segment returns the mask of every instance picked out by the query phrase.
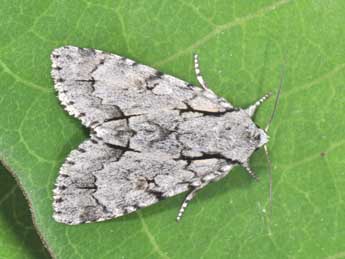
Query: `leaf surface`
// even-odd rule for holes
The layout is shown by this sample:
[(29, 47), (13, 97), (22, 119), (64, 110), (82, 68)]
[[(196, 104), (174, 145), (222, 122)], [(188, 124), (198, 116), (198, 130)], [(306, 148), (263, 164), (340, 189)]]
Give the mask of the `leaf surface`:
[(49, 258), (49, 255), (43, 246), (39, 237), (32, 223), (29, 209), (26, 201), (20, 189), (11, 175), (0, 165), (0, 245), (0, 258), (15, 259), (28, 259)]
[[(30, 201), (38, 229), (56, 258), (308, 258), (341, 258), (345, 256), (344, 162), (345, 94), (345, 30), (344, 1), (338, 0), (283, 0), (237, 1), (217, 0), (205, 1), (169, 0), (117, 1), (27, 1), (18, 0), (1, 3), (0, 15), (0, 157), (16, 174)], [(189, 206), (181, 222), (176, 224), (175, 219), (183, 194), (122, 218), (101, 223), (69, 226), (56, 223), (52, 218), (52, 189), (60, 167), (67, 154), (87, 137), (88, 133), (79, 122), (66, 114), (56, 98), (50, 74), (50, 54), (52, 49), (64, 45), (73, 45), (96, 48), (122, 55), (193, 83), (197, 82), (193, 73), (192, 52), (198, 52), (203, 76), (214, 91), (238, 106), (245, 107), (269, 91), (275, 91), (278, 86), (282, 64), (286, 67), (282, 96), (277, 114), (270, 129), (270, 153), (273, 166), (273, 216), (269, 217), (267, 166), (263, 151), (257, 151), (250, 164), (262, 179), (257, 184), (239, 167), (222, 180), (205, 188)], [(256, 117), (258, 124), (264, 127), (272, 111), (273, 103), (272, 99), (260, 109)]]

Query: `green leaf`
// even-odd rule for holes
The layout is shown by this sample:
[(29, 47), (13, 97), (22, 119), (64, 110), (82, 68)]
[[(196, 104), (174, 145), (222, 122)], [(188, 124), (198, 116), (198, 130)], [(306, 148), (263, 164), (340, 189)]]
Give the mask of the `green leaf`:
[[(293, 258), (340, 258), (345, 256), (345, 187), (344, 155), (345, 101), (345, 31), (344, 0), (290, 0), (230, 1), (226, 0), (200, 1), (137, 0), (129, 1), (32, 1), (16, 0), (0, 3), (0, 156), (17, 176), (30, 201), (38, 229), (56, 258)], [(215, 92), (238, 106), (245, 107), (267, 92), (277, 90), (282, 64), (287, 68), (278, 112), (270, 129), (270, 153), (273, 166), (273, 216), (269, 217), (267, 165), (262, 151), (257, 152), (250, 164), (262, 178), (257, 184), (240, 168), (232, 171), (228, 177), (204, 189), (190, 205), (179, 225), (174, 220), (184, 195), (177, 196), (122, 218), (101, 223), (68, 226), (56, 223), (52, 218), (52, 190), (60, 166), (68, 153), (87, 137), (88, 133), (79, 122), (66, 114), (55, 96), (50, 75), (50, 54), (53, 48), (68, 44), (101, 49), (131, 58), (196, 84), (192, 66), (192, 52), (198, 52), (204, 77)], [(263, 128), (272, 111), (273, 99), (259, 110), (256, 120)]]
[(28, 259), (49, 258), (48, 254), (44, 248), (33, 226), (30, 213), (25, 198), (14, 180), (9, 173), (6, 172), (4, 168), (0, 164), (0, 245), (0, 258), (13, 259), (21, 259), (25, 258)]

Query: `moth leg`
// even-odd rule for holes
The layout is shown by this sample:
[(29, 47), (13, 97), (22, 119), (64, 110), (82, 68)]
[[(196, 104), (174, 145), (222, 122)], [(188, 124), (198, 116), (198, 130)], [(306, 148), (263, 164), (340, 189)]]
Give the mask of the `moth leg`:
[(250, 167), (248, 162), (245, 163), (242, 164), (242, 165), (246, 170), (250, 176), (252, 176), (257, 182), (259, 179), (258, 177), (255, 173)]
[(247, 108), (245, 110), (250, 117), (252, 117), (255, 113), (255, 112), (260, 105), (272, 95), (272, 93), (268, 93), (262, 97), (253, 104), (251, 105)]
[(176, 219), (178, 223), (180, 220), (183, 214), (185, 209), (188, 205), (188, 204), (196, 195), (197, 191), (201, 189), (209, 183), (210, 182), (207, 182), (200, 185), (201, 186), (196, 187), (189, 193), (188, 193), (183, 202), (181, 206), (178, 214)]
[(201, 72), (199, 66), (199, 59), (197, 54), (194, 54), (194, 63), (195, 73), (198, 81), (204, 90), (208, 90), (209, 88), (203, 78), (201, 74)]
[(219, 180), (227, 175), (227, 172), (219, 175), (215, 178), (211, 180), (206, 181), (200, 185), (196, 187), (188, 193), (183, 202), (181, 206), (178, 214), (176, 219), (178, 223), (178, 221), (180, 221), (185, 209), (188, 205), (188, 204), (196, 195), (197, 191), (198, 191), (203, 188), (207, 185), (212, 182), (215, 182)]
[(228, 174), (228, 170), (227, 170), (223, 172), (217, 172), (216, 175), (218, 175), (214, 178), (208, 180), (201, 184), (202, 185), (197, 186), (188, 193), (183, 202), (181, 206), (178, 214), (176, 219), (178, 223), (179, 222), (183, 215), (186, 207), (187, 207), (189, 202), (196, 196), (197, 191), (198, 191), (206, 186), (210, 183), (212, 182), (216, 182), (223, 178)]

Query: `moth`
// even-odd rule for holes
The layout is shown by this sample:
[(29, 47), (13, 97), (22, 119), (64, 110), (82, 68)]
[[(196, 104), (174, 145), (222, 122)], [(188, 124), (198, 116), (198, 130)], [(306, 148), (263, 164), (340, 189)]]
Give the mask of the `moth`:
[(249, 165), (249, 160), (254, 151), (268, 143), (268, 132), (258, 127), (252, 120), (255, 111), (271, 94), (267, 94), (245, 109), (235, 107), (223, 98), (217, 96), (206, 84), (200, 72), (198, 56), (194, 55), (195, 73), (201, 87), (197, 87), (180, 79), (160, 72), (155, 69), (117, 55), (93, 49), (65, 46), (54, 50), (51, 55), (52, 65), (52, 76), (59, 100), (69, 114), (79, 119), (84, 126), (90, 129), (90, 137), (68, 155), (59, 172), (54, 191), (53, 216), (56, 221), (67, 224), (76, 224), (107, 220), (119, 217), (156, 203), (163, 199), (188, 191), (177, 216), (179, 222), (187, 205), (200, 189), (223, 178), (237, 165), (244, 167), (251, 177), (257, 177)]

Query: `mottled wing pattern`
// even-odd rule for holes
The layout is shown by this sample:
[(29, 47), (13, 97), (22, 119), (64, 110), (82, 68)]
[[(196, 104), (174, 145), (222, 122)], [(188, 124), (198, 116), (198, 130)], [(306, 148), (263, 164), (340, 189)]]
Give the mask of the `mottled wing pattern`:
[[(209, 114), (222, 115), (233, 109), (231, 105), (211, 92), (202, 90), (174, 77), (163, 74), (154, 69), (119, 56), (96, 50), (68, 46), (54, 50), (51, 56), (53, 64), (52, 75), (59, 98), (68, 113), (80, 119), (84, 126), (91, 128), (91, 138), (80, 145), (78, 149), (72, 151), (61, 168), (54, 192), (54, 217), (57, 221), (69, 224), (77, 224), (86, 222), (99, 221), (117, 217), (158, 202), (162, 198), (169, 197), (188, 190), (207, 181), (221, 178), (236, 164), (219, 151), (219, 139), (212, 140), (212, 134), (219, 135), (219, 129), (225, 128), (226, 120), (210, 120)], [(199, 127), (209, 126), (213, 133), (203, 130), (197, 141)], [(204, 140), (208, 141), (206, 150), (202, 145)], [(225, 137), (229, 132), (223, 132)]]
[(52, 55), (52, 75), (55, 85), (60, 100), (70, 114), (80, 119), (85, 126), (90, 127), (101, 124), (108, 120), (130, 115), (150, 113), (161, 109), (180, 109), (187, 108), (186, 102), (190, 103), (191, 107), (195, 110), (218, 112), (231, 107), (229, 103), (210, 92), (206, 92), (179, 79), (162, 73), (150, 67), (137, 63), (132, 60), (116, 55), (97, 50), (67, 46), (53, 50)]
[[(164, 198), (189, 190), (193, 184), (198, 185), (203, 177), (213, 175), (220, 169), (227, 165), (226, 160), (213, 159), (189, 161), (181, 160), (174, 160), (169, 156), (159, 156), (149, 153), (141, 153), (130, 151), (123, 152), (100, 143), (96, 143), (91, 140), (87, 140), (76, 150), (72, 151), (62, 168), (58, 177), (57, 186), (54, 192), (54, 218), (59, 222), (70, 224), (75, 224), (99, 221), (115, 218), (153, 204)], [(227, 166), (226, 171), (232, 168)]]
[(105, 164), (119, 159), (123, 152), (123, 151), (109, 147), (102, 143), (90, 139), (83, 142), (77, 149), (72, 151), (61, 168), (57, 181), (56, 187), (54, 191), (54, 217), (56, 221), (68, 224), (76, 224), (84, 222), (97, 220), (97, 216), (104, 213), (106, 210), (102, 204), (97, 199), (94, 195), (97, 191), (97, 180), (95, 172), (102, 170)]

